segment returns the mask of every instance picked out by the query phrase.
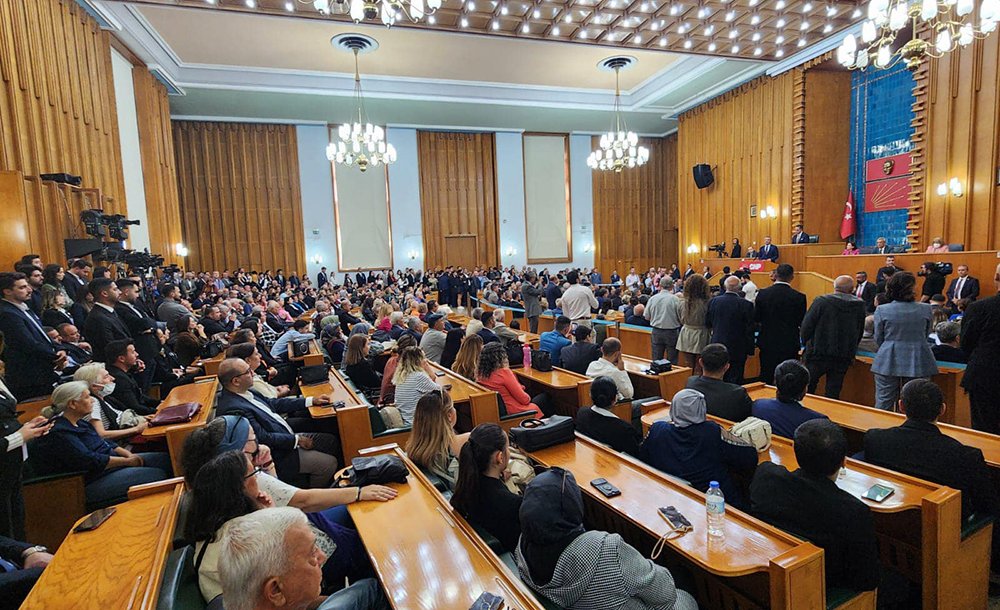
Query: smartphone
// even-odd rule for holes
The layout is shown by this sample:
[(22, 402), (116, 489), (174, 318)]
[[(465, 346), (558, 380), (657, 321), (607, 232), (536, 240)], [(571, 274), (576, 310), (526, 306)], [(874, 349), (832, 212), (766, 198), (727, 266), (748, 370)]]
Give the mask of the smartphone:
[(862, 497), (873, 501), (879, 503), (883, 501), (894, 493), (894, 489), (885, 485), (875, 484), (864, 493)]
[(330, 406), (334, 409), (340, 409), (346, 407), (346, 405), (345, 401), (341, 400), (333, 402)]
[(693, 530), (693, 526), (682, 513), (673, 506), (659, 507), (658, 511), (662, 518), (667, 521), (671, 528), (677, 531), (686, 532)]
[(117, 511), (113, 506), (108, 508), (100, 509), (93, 512), (83, 521), (79, 525), (74, 528), (73, 532), (84, 532), (96, 529), (115, 513)]
[(443, 371), (436, 371), (436, 376), (439, 377), (445, 376), (447, 374)]
[(477, 599), (469, 610), (498, 610), (503, 604), (504, 598), (489, 592), (483, 592)]
[(619, 489), (603, 478), (599, 478), (591, 481), (591, 485), (593, 486), (606, 497), (610, 498), (619, 496), (623, 493)]
[(452, 389), (452, 384), (446, 384), (442, 386), (444, 390), (449, 391)]

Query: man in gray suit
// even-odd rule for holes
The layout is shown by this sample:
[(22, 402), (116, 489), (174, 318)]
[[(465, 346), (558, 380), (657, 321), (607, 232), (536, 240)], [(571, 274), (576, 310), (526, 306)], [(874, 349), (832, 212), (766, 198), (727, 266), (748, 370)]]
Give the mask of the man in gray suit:
[(179, 302), (181, 294), (180, 288), (174, 284), (164, 284), (161, 289), (161, 293), (164, 298), (158, 307), (156, 313), (158, 319), (163, 322), (169, 325), (174, 319), (193, 314), (190, 310)]
[(521, 287), (521, 295), (525, 311), (525, 316), (528, 320), (529, 324), (529, 329), (531, 333), (538, 333), (538, 327), (539, 317), (543, 310), (540, 302), (540, 298), (543, 294), (542, 290), (538, 285), (538, 279), (537, 274), (533, 271), (528, 271), (525, 276), (525, 279)]

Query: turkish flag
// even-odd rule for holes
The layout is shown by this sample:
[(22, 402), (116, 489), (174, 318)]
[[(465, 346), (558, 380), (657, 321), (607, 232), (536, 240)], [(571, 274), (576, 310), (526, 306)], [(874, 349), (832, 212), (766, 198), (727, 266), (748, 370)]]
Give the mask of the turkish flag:
[(855, 234), (856, 230), (855, 207), (853, 191), (849, 191), (848, 197), (846, 201), (840, 230), (840, 235), (843, 240)]

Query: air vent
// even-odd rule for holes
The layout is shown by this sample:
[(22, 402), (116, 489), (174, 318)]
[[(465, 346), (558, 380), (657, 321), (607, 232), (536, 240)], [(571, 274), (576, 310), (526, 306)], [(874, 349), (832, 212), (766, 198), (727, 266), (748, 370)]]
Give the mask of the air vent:
[(598, 68), (604, 71), (613, 72), (617, 69), (620, 70), (625, 70), (633, 66), (637, 61), (636, 57), (622, 55), (620, 56), (613, 56), (604, 59), (597, 63)]
[(336, 36), (331, 39), (331, 44), (334, 48), (352, 53), (364, 54), (369, 53), (378, 49), (379, 45), (378, 41), (371, 37), (363, 34), (353, 33), (345, 33)]

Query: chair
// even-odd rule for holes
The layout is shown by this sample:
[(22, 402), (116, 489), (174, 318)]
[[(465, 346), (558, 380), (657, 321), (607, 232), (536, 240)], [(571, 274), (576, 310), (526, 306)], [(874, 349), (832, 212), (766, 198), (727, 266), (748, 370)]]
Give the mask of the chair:
[(948, 244), (948, 248), (949, 252), (959, 252), (964, 251), (964, 244)]
[(814, 234), (815, 235), (810, 235), (808, 243), (812, 244), (819, 243), (819, 236)]
[(156, 606), (157, 610), (206, 610), (209, 606), (203, 599), (198, 583), (198, 577), (194, 567), (194, 547), (189, 545), (173, 551), (169, 554), (164, 565), (162, 580)]
[(80, 472), (42, 475), (35, 472), (30, 459), (24, 463), (23, 478), (23, 493), (25, 508), (25, 529), (27, 539), (56, 550), (77, 520), (87, 514), (88, 510), (93, 510), (104, 506), (89, 506), (86, 501), (84, 473)]

